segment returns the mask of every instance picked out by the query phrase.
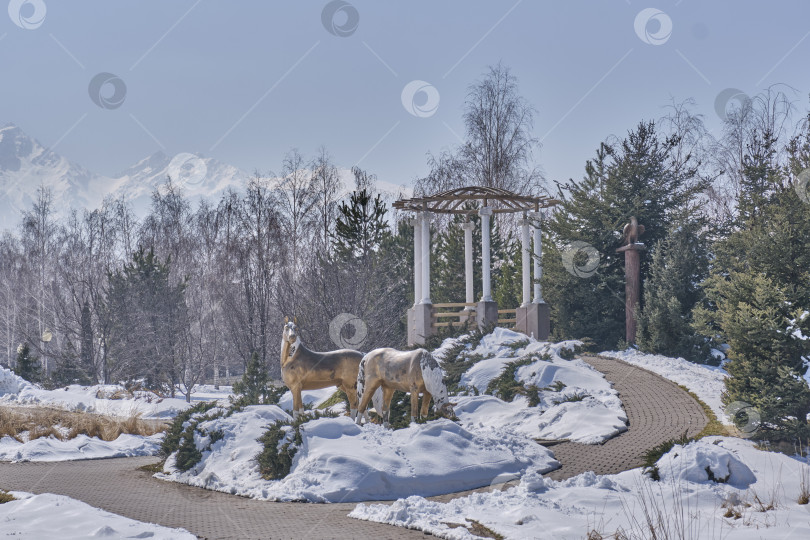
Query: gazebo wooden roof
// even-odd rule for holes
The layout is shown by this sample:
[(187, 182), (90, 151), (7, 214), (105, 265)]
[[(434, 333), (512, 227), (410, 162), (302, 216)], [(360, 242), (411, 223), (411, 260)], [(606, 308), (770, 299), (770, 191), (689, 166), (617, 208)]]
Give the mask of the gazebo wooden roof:
[(483, 202), (483, 206), (489, 206), (493, 202), (500, 203), (493, 207), (493, 213), (509, 213), (538, 211), (542, 208), (546, 208), (559, 204), (558, 200), (548, 197), (539, 197), (520, 195), (504, 189), (479, 186), (469, 186), (446, 191), (430, 196), (401, 199), (393, 203), (393, 207), (405, 211), (427, 211), (436, 213), (457, 214), (464, 214), (476, 211), (463, 208), (465, 202), (478, 200)]

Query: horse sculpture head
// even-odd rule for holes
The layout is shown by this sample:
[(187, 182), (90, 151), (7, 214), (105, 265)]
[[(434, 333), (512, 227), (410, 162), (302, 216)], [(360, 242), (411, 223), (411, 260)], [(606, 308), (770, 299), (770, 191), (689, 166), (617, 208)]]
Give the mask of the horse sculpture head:
[(455, 415), (454, 409), (453, 407), (455, 404), (448, 401), (446, 397), (435, 398), (434, 408), (435, 406), (436, 413), (446, 418), (453, 418)]
[(417, 352), (420, 354), (420, 365), (425, 386), (429, 393), (433, 396), (434, 402), (434, 406), (436, 413), (447, 418), (451, 418), (455, 416), (453, 404), (449, 402), (447, 388), (443, 381), (444, 373), (434, 357), (426, 350), (422, 349)]
[(286, 359), (294, 355), (300, 342), (298, 330), (297, 326), (294, 321), (290, 321), (288, 317), (285, 317), (284, 327), (283, 325), (281, 348), (282, 356), (282, 365)]

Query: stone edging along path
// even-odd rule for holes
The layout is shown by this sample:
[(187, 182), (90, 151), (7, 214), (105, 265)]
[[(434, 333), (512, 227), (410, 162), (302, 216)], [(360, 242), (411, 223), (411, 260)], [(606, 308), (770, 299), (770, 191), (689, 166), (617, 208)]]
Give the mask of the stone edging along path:
[[(254, 500), (155, 479), (138, 467), (155, 462), (155, 457), (146, 457), (52, 463), (0, 463), (0, 488), (38, 493), (48, 492), (66, 495), (103, 509), (135, 519), (171, 527), (182, 527), (203, 538), (215, 539), (282, 538), (412, 538), (425, 537), (421, 532), (347, 518), (347, 514), (355, 507), (354, 503), (317, 504), (275, 503)], [(666, 440), (680, 436), (685, 432), (691, 436), (701, 431), (708, 421), (701, 406), (688, 394), (671, 382), (653, 373), (618, 360), (595, 357), (582, 358), (603, 374), (620, 394), (629, 420), (628, 430), (601, 445), (584, 445), (566, 442), (551, 447), (562, 467), (547, 476), (559, 480), (590, 470), (600, 474), (610, 474), (640, 466), (643, 452)], [(446, 501), (469, 492), (432, 497), (433, 500)]]

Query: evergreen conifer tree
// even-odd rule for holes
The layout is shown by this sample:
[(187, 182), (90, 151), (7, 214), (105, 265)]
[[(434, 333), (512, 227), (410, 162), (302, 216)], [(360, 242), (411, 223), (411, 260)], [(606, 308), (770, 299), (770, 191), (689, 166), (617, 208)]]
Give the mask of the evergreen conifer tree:
[(239, 403), (246, 405), (254, 405), (266, 402), (269, 392), (267, 385), (269, 379), (266, 365), (261, 360), (257, 352), (254, 351), (247, 365), (241, 381), (237, 382), (233, 385), (234, 394), (240, 394)]
[[(807, 370), (806, 358), (810, 358), (810, 234), (810, 208), (797, 187), (801, 172), (810, 167), (810, 124), (805, 124), (804, 131), (788, 143), (788, 164), (778, 170), (771, 162), (772, 143), (765, 144), (767, 152), (756, 145), (750, 145), (745, 159), (747, 180), (742, 183), (738, 201), (739, 213), (737, 229), (714, 246), (715, 258), (706, 286), (708, 305), (697, 311), (696, 324), (704, 332), (727, 344), (729, 361), (725, 366), (729, 374), (723, 401), (734, 410), (742, 407), (749, 415), (734, 420), (739, 424), (747, 423), (753, 413), (760, 421), (752, 435), (756, 438), (794, 440), (810, 437), (807, 416), (810, 411), (810, 388), (803, 377)], [(758, 140), (769, 141), (770, 137), (767, 132), (758, 134)]]
[[(544, 221), (547, 234), (543, 258), (543, 293), (551, 308), (552, 334), (557, 339), (591, 337), (600, 348), (615, 348), (624, 335), (624, 278), (623, 257), (614, 251), (623, 244), (621, 230), (632, 215), (646, 228), (641, 240), (651, 248), (665, 236), (675, 223), (687, 221), (696, 213), (694, 199), (708, 184), (697, 175), (697, 165), (692, 158), (679, 161), (674, 158), (674, 150), (680, 142), (679, 137), (659, 135), (654, 122), (642, 122), (617, 145), (602, 143), (594, 159), (587, 162), (584, 180), (562, 184), (558, 197), (561, 201), (549, 220)], [(647, 275), (650, 259), (649, 255), (641, 257), (641, 279)]]
[(693, 309), (703, 301), (704, 294), (700, 284), (708, 275), (708, 252), (705, 234), (700, 234), (701, 224), (698, 220), (674, 228), (655, 246), (648, 275), (644, 285), (644, 309), (639, 311), (637, 344), (642, 351), (674, 357), (682, 357), (702, 363), (710, 360), (708, 339), (696, 334), (692, 325)]
[(41, 368), (39, 358), (31, 354), (28, 343), (23, 343), (18, 349), (14, 373), (26, 380), (30, 382), (40, 382), (42, 377), (41, 372)]

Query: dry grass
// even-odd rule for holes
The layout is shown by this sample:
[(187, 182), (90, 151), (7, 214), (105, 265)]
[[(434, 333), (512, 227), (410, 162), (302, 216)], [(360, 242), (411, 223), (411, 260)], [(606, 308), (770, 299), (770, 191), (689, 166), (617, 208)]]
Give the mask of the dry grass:
[(678, 384), (676, 385), (690, 395), (702, 408), (708, 420), (708, 422), (701, 432), (694, 437), (695, 441), (708, 436), (735, 436), (734, 429), (732, 426), (727, 426), (720, 422), (712, 409), (695, 394), (683, 385)]
[(0, 504), (6, 503), (11, 501), (16, 500), (11, 494), (1, 489), (0, 490)]
[(143, 420), (137, 412), (125, 418), (119, 418), (83, 412), (73, 412), (55, 409), (37, 408), (0, 408), (0, 437), (9, 436), (20, 442), (30, 441), (38, 438), (52, 436), (60, 440), (72, 439), (82, 434), (108, 441), (116, 440), (120, 434), (142, 435), (147, 436), (164, 431), (167, 427), (162, 423)]
[(810, 501), (810, 467), (802, 465), (800, 475), (800, 492), (799, 497), (797, 501), (799, 505), (807, 505)]

